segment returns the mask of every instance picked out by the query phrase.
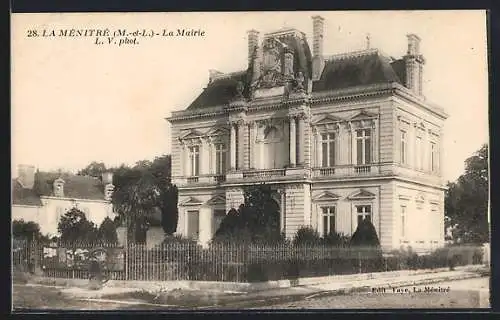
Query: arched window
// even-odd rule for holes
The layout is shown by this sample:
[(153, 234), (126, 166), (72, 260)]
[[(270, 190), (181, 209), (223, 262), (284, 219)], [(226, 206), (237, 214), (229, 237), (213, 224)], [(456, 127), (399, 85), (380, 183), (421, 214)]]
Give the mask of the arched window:
[(279, 129), (274, 126), (270, 126), (265, 128), (263, 133), (264, 137), (263, 142), (263, 153), (261, 154), (262, 158), (263, 168), (265, 169), (282, 168), (284, 164), (284, 160), (286, 159), (286, 153), (284, 141), (282, 133)]

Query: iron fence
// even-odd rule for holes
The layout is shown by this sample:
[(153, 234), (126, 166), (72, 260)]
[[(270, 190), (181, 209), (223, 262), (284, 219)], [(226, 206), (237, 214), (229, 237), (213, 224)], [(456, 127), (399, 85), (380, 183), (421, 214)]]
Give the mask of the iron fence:
[(38, 270), (43, 277), (88, 279), (90, 261), (95, 260), (100, 262), (102, 272), (108, 279), (152, 281), (185, 280), (241, 282), (253, 282), (311, 277), (413, 269), (449, 267), (482, 263), (483, 253), (481, 247), (460, 247), (439, 249), (428, 255), (419, 255), (409, 252), (382, 255), (380, 251), (372, 248), (334, 247), (326, 245), (307, 245), (293, 246), (287, 243), (273, 245), (261, 244), (213, 243), (207, 249), (189, 242), (167, 243), (151, 248), (140, 244), (125, 246), (106, 244), (71, 243), (45, 244), (34, 242), (17, 243), (14, 250), (13, 265), (24, 270)]

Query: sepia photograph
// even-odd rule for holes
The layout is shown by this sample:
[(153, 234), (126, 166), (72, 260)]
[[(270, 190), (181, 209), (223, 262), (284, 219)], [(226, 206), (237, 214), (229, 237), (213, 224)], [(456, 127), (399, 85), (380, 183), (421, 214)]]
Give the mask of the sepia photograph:
[(490, 236), (487, 12), (483, 10), (355, 11), (234, 12), (11, 13), (11, 208), (12, 312), (103, 310), (200, 311), (204, 310), (419, 309), (490, 309)]

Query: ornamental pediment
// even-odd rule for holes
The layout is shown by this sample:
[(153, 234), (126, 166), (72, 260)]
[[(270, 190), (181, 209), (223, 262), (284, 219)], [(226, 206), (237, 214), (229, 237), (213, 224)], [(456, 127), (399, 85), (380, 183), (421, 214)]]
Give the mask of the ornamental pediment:
[(181, 206), (197, 205), (201, 205), (203, 202), (197, 198), (193, 197), (188, 197), (188, 198), (181, 202), (180, 203)]
[(352, 121), (356, 121), (372, 119), (377, 117), (378, 115), (375, 113), (369, 112), (365, 110), (361, 110), (361, 111), (353, 115), (349, 120)]
[(341, 122), (345, 120), (341, 118), (334, 115), (328, 114), (327, 115), (323, 115), (317, 118), (316, 121), (313, 122), (314, 125), (318, 125), (332, 123)]
[(206, 202), (207, 205), (219, 205), (225, 204), (226, 200), (224, 196), (216, 195), (218, 196), (215, 196)]
[(201, 131), (194, 129), (192, 129), (188, 131), (181, 134), (180, 139), (188, 139), (199, 138), (203, 136), (203, 134)]
[(217, 127), (209, 130), (207, 134), (209, 136), (216, 136), (227, 135), (229, 134), (229, 130), (227, 128), (221, 127)]
[(313, 198), (313, 201), (336, 201), (340, 198), (338, 195), (328, 191), (326, 191), (322, 193)]
[(348, 197), (348, 199), (353, 200), (361, 200), (374, 199), (376, 195), (364, 189), (362, 189), (352, 194)]

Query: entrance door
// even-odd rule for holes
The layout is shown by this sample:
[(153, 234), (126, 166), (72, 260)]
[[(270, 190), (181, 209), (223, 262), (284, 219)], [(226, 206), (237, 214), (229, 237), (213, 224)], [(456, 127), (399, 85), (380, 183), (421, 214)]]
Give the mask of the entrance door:
[(191, 211), (187, 211), (187, 220), (188, 224), (187, 229), (187, 235), (189, 238), (198, 239), (199, 233), (199, 211), (195, 210), (189, 210)]

